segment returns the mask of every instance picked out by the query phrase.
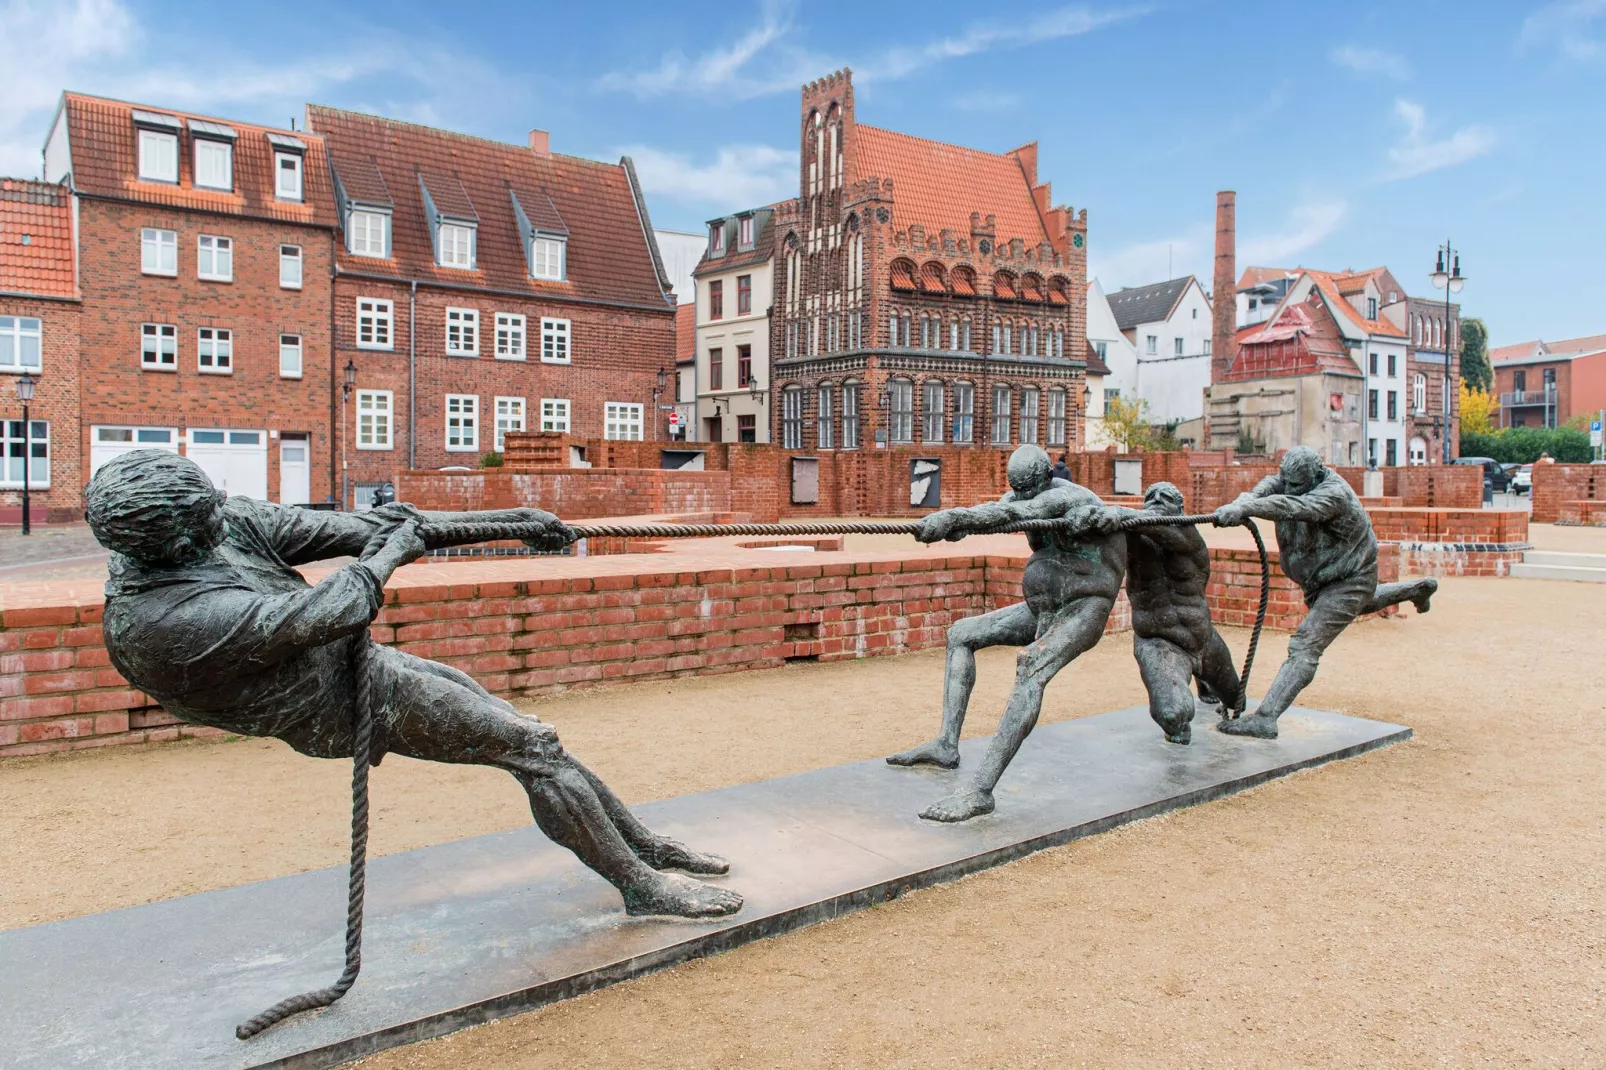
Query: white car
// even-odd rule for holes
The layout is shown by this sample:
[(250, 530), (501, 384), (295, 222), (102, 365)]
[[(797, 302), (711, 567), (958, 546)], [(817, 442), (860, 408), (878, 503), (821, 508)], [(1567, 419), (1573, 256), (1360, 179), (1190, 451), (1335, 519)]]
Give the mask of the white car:
[(1513, 474), (1510, 488), (1513, 493), (1532, 493), (1532, 471), (1533, 467), (1530, 463), (1518, 467)]

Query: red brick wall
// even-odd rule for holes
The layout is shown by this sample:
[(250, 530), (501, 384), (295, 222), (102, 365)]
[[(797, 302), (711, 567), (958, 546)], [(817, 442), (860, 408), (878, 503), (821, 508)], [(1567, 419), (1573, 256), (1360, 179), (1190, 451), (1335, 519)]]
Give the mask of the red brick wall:
[(1555, 522), (1560, 525), (1579, 526), (1606, 526), (1606, 501), (1565, 501), (1560, 504), (1559, 514)]
[[(210, 428), (225, 427), (309, 433), (312, 501), (323, 500), (329, 492), (333, 439), (330, 433), (330, 232), (319, 228), (150, 205), (83, 199), (80, 204), (81, 285), (83, 294), (81, 399), (82, 455), (87, 462), (92, 426), (110, 424)], [(141, 275), (141, 228), (149, 226), (177, 232), (178, 276), (169, 277)], [(141, 325), (147, 321), (177, 326), (177, 371), (171, 372), (141, 370)], [(234, 277), (231, 283), (197, 279), (197, 239), (202, 233), (233, 238)], [(197, 330), (205, 326), (232, 330), (234, 371), (226, 376), (198, 371)], [(303, 252), (303, 289), (290, 291), (279, 287), (279, 244), (299, 245)], [(303, 348), (303, 378), (290, 380), (279, 376), (279, 335), (300, 334)], [(278, 449), (270, 440), (268, 452), (268, 491), (276, 501), (280, 490)]]
[(1510, 544), (1528, 542), (1528, 516), (1526, 510), (1487, 510), (1480, 508), (1404, 508), (1369, 508), (1374, 531), (1380, 541), (1428, 542), (1470, 544)]
[[(41, 321), (42, 344), (41, 369), (32, 375), (36, 382), (34, 401), (30, 407), (30, 420), (49, 422), (50, 485), (48, 489), (32, 488), (30, 493), (31, 521), (59, 523), (82, 518), (82, 487), (87, 478), (79, 432), (78, 405), (80, 308), (78, 303), (0, 296), (0, 315), (35, 318)], [(16, 375), (0, 375), (0, 419), (20, 421), (21, 409), (15, 393)], [(0, 523), (21, 523), (21, 488), (0, 490)]]
[(397, 476), (398, 498), (428, 510), (455, 511), (534, 507), (552, 512), (567, 520), (670, 513), (730, 512), (731, 504), (730, 474), (722, 472), (586, 469), (520, 472), (503, 468), (454, 473), (430, 471), (401, 472)]
[(1399, 493), (1407, 505), (1427, 508), (1480, 509), (1482, 504), (1482, 469), (1469, 465), (1402, 467), (1399, 471)]
[(1533, 469), (1532, 518), (1535, 523), (1554, 523), (1559, 518), (1562, 501), (1606, 500), (1606, 466), (1549, 464), (1534, 464)]

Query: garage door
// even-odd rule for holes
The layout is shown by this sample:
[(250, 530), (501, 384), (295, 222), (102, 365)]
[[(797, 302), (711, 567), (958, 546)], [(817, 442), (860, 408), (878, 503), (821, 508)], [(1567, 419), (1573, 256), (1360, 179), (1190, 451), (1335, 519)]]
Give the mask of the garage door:
[(98, 426), (92, 426), (91, 443), (91, 475), (101, 466), (119, 455), (138, 449), (161, 449), (176, 453), (178, 449), (178, 433), (176, 428), (125, 426)]
[(187, 434), (187, 456), (202, 468), (215, 485), (230, 495), (268, 501), (268, 461), (266, 432), (260, 430), (213, 429), (190, 429)]

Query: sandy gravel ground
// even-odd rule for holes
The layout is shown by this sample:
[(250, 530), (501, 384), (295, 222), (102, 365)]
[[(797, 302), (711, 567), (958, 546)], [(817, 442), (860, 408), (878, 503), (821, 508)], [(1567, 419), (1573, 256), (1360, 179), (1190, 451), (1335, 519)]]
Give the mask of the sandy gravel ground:
[[(1433, 614), (1358, 625), (1330, 651), (1308, 703), (1413, 725), (1415, 741), (1071, 845), (840, 920), (514, 1018), (365, 1060), (385, 1070), (643, 1066), (1114, 1067), (1606, 1066), (1606, 662), (1606, 594), (1597, 585), (1504, 580), (1448, 580)], [(10, 927), (338, 863), (344, 858), (346, 763), (304, 760), (277, 743), (248, 741), (120, 750), (0, 765), (0, 927)], [(559, 727), (568, 746), (635, 802), (889, 753), (934, 728), (941, 657), (934, 653), (569, 694), (529, 704)], [(519, 794), (503, 774), (390, 759), (376, 773), (375, 851), (385, 853), (526, 822)], [(1115, 637), (1068, 670), (1048, 693), (1046, 720), (1098, 713), (1142, 698), (1127, 638)], [(984, 657), (972, 729), (991, 732), (1013, 669), (1010, 653)], [(1271, 635), (1256, 690), (1262, 689), (1284, 643)]]

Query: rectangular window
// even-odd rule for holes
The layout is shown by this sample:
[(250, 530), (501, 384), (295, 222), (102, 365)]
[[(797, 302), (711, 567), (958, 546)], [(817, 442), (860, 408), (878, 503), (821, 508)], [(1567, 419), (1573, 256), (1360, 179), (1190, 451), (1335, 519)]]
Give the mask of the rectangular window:
[(524, 360), (526, 356), (525, 340), (526, 330), (526, 316), (515, 314), (497, 313), (495, 317), (495, 359), (512, 360)]
[(275, 194), (278, 199), (299, 202), (303, 199), (302, 162), (301, 156), (293, 153), (275, 153)]
[(300, 290), (303, 284), (303, 257), (301, 247), (293, 245), (280, 245), (279, 274), (281, 288)]
[(569, 363), (571, 358), (571, 325), (569, 320), (543, 317), (541, 321), (542, 347), (541, 360), (546, 363)]
[(742, 217), (739, 221), (739, 247), (751, 247), (753, 243), (753, 217)]
[(506, 433), (510, 431), (521, 432), (525, 430), (526, 399), (522, 397), (495, 397), (495, 406), (494, 451), (503, 452)]
[(537, 237), (532, 239), (531, 250), (532, 277), (537, 279), (556, 280), (561, 281), (564, 277), (565, 241), (558, 239)]
[(1378, 304), (1376, 297), (1368, 297), (1367, 302), (1367, 318), (1371, 320), (1377, 320)]
[(40, 372), (42, 365), (42, 322), (39, 318), (7, 316), (0, 316), (0, 370), (15, 371)]
[(207, 328), (199, 328), (198, 333), (198, 370), (205, 373), (222, 374), (232, 374), (232, 331), (227, 329)]
[(176, 371), (176, 325), (147, 323), (142, 325), (141, 367), (148, 370)]
[(960, 349), (967, 352), (972, 351), (971, 336), (971, 325), (970, 320), (966, 319), (961, 323)]
[(140, 180), (173, 183), (178, 182), (178, 142), (175, 134), (140, 129), (138, 138), (139, 154), (139, 176)]
[(1374, 420), (1379, 419), (1379, 392), (1376, 390), (1368, 390), (1368, 418)]
[(1146, 353), (1150, 355), (1156, 355), (1158, 339), (1157, 335), (1146, 335)]
[(756, 443), (756, 417), (750, 414), (738, 415), (738, 442), (749, 443)]
[(232, 281), (232, 239), (218, 236), (199, 235), (198, 242), (197, 277), (204, 280), (221, 281)]
[(1385, 465), (1391, 467), (1398, 465), (1398, 440), (1391, 438), (1386, 440), (1385, 445)]
[(355, 210), (350, 213), (348, 224), (348, 242), (349, 252), (357, 256), (376, 258), (386, 258), (389, 252), (388, 232), (390, 221), (389, 215), (381, 212)]
[(1184, 355), (1184, 339), (1180, 337), (1174, 338), (1174, 356), (1180, 357)]
[(360, 450), (393, 450), (392, 433), (393, 395), (391, 391), (359, 390), (357, 394), (357, 435), (356, 448)]
[(446, 353), (453, 355), (477, 356), (478, 352), (478, 310), (447, 307), (446, 312)]
[(991, 443), (996, 446), (1008, 445), (1010, 441), (1011, 421), (1011, 391), (1008, 386), (1001, 385), (993, 387), (992, 406), (992, 420)]
[(953, 440), (954, 444), (967, 445), (974, 441), (975, 394), (973, 384), (965, 382), (954, 383), (955, 414)]
[(279, 336), (279, 373), (282, 378), (303, 378), (302, 340), (300, 336), (287, 334)]
[(1369, 374), (1375, 376), (1379, 374), (1379, 365), (1378, 354), (1374, 352), (1369, 354)]
[(803, 390), (798, 387), (789, 387), (783, 393), (782, 444), (784, 449), (801, 449), (803, 445), (802, 421), (803, 417)]
[(722, 349), (717, 347), (709, 349), (709, 390), (723, 390), (722, 377)]
[(1019, 440), (1021, 444), (1034, 444), (1038, 442), (1039, 392), (1036, 388), (1025, 388), (1021, 393)]
[(637, 403), (606, 402), (605, 407), (605, 439), (639, 441), (643, 439), (643, 404)]
[(843, 385), (841, 400), (841, 422), (842, 426), (841, 449), (855, 449), (859, 447), (860, 441), (859, 414), (860, 386), (856, 382)]
[(725, 225), (723, 221), (711, 225), (710, 232), (710, 252), (714, 255), (719, 255), (723, 253), (725, 248)]
[(478, 450), (478, 397), (473, 395), (450, 395), (446, 396), (446, 451), (451, 452), (472, 452)]
[(1371, 438), (1367, 440), (1367, 447), (1368, 465), (1375, 465), (1377, 462), (1377, 439)]
[(393, 348), (393, 304), (391, 300), (362, 298), (357, 298), (357, 348), (389, 350)]
[(723, 318), (723, 303), (722, 280), (712, 280), (709, 284), (709, 319), (716, 320)]
[(1012, 352), (1012, 331), (1010, 326), (1006, 324), (1001, 327), (1001, 347), (1000, 352), (1007, 354)]
[(1108, 343), (1105, 341), (1098, 341), (1093, 343), (1093, 347), (1095, 352), (1101, 361), (1106, 360)]
[(1397, 354), (1391, 352), (1387, 357), (1387, 373), (1390, 378), (1397, 377)]
[(889, 383), (890, 405), (890, 442), (894, 445), (908, 444), (913, 442), (913, 384), (910, 380), (895, 379)]
[(49, 489), (50, 483), (49, 422), (41, 420), (29, 420), (26, 425), (22, 420), (0, 420), (0, 454), (4, 463), (0, 473), (0, 486), (22, 488), (25, 476), (30, 489)]
[(822, 385), (817, 392), (817, 448), (824, 450), (834, 448), (834, 388), (829, 385)]
[(195, 186), (221, 190), (232, 190), (232, 144), (201, 138), (195, 138)]
[(1513, 372), (1513, 391), (1520, 393), (1525, 392), (1526, 388), (1526, 378), (1524, 370), (1518, 370)]
[(541, 399), (541, 431), (567, 433), (570, 429), (570, 399)]
[(752, 282), (750, 274), (737, 277), (737, 315), (742, 316), (751, 314)]
[(438, 262), (440, 266), (461, 269), (473, 269), (475, 265), (475, 228), (463, 225), (442, 223), (438, 228), (437, 242), (438, 246)]
[(750, 345), (738, 345), (737, 349), (738, 365), (737, 369), (738, 375), (737, 387), (743, 390), (752, 384), (752, 358)]
[(1391, 390), (1387, 392), (1387, 419), (1392, 421), (1398, 419), (1398, 392)]
[(937, 444), (942, 442), (946, 416), (943, 382), (931, 380), (922, 385), (922, 438), (925, 443)]
[(151, 275), (177, 276), (177, 264), (176, 232), (152, 228), (143, 228), (141, 237), (142, 273)]
[(1067, 444), (1066, 391), (1056, 388), (1048, 391), (1048, 445), (1053, 446), (1062, 446)]

